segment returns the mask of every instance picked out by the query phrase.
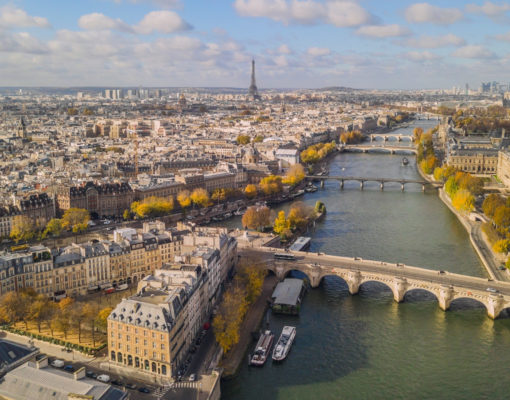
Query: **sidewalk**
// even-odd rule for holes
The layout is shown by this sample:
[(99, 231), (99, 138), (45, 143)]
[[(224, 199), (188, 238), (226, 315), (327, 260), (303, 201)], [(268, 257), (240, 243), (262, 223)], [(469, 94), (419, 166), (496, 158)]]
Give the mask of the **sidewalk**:
[(240, 339), (233, 349), (229, 352), (221, 363), (221, 365), (224, 369), (223, 377), (227, 378), (235, 374), (237, 371), (241, 362), (243, 362), (247, 349), (252, 339), (251, 333), (257, 330), (266, 311), (267, 307), (267, 302), (271, 295), (278, 280), (276, 276), (272, 275), (267, 275), (264, 281), (262, 292), (257, 300), (250, 308), (247, 312), (246, 317), (241, 326), (240, 333)]
[(91, 362), (95, 358), (92, 356), (88, 356), (80, 352), (74, 350), (70, 352), (62, 351), (63, 347), (62, 345), (58, 345), (35, 339), (30, 338), (26, 336), (16, 334), (4, 331), (1, 331), (0, 336), (4, 338), (12, 341), (18, 343), (28, 346), (34, 345), (36, 347), (40, 349), (41, 353), (44, 353), (48, 355), (69, 361), (77, 361), (87, 363)]

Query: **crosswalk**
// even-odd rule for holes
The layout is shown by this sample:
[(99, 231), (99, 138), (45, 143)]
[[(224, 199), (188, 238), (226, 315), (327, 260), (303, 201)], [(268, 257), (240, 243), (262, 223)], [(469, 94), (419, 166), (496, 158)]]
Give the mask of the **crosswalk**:
[(196, 389), (199, 387), (198, 382), (183, 381), (181, 382), (173, 382), (173, 383), (158, 387), (153, 393), (157, 398), (161, 398), (167, 394), (170, 390), (181, 389)]

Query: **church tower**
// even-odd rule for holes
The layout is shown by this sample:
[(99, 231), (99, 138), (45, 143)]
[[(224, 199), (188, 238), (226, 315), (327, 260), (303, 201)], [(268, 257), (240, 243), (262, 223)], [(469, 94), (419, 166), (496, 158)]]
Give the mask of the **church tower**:
[(23, 138), (27, 138), (26, 124), (23, 118), (24, 117), (21, 117), (18, 123), (16, 136), (19, 137)]

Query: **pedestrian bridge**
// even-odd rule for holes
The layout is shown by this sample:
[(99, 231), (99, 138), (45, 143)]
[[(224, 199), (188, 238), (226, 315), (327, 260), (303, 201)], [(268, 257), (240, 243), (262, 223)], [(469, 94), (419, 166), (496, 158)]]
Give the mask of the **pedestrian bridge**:
[(332, 256), (320, 253), (292, 252), (284, 253), (295, 257), (294, 261), (274, 258), (274, 253), (283, 251), (281, 249), (265, 248), (246, 248), (241, 250), (242, 256), (255, 257), (265, 261), (257, 264), (261, 267), (271, 271), (280, 279), (284, 279), (291, 271), (296, 270), (306, 275), (312, 287), (318, 287), (325, 276), (336, 276), (345, 281), (351, 294), (356, 294), (360, 290), (360, 286), (367, 282), (378, 282), (382, 283), (391, 289), (395, 302), (402, 302), (406, 294), (414, 290), (424, 290), (434, 295), (438, 301), (439, 307), (444, 311), (448, 310), (452, 302), (459, 299), (472, 299), (484, 305), (487, 311), (488, 316), (493, 319), (497, 318), (503, 310), (510, 307), (510, 282), (496, 281), (441, 271), (437, 271), (399, 264), (355, 258)]

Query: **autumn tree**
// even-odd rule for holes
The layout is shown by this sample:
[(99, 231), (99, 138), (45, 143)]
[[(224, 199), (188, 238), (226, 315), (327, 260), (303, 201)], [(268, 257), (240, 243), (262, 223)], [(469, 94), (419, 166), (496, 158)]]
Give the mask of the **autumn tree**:
[(270, 175), (261, 179), (260, 183), (260, 187), (264, 194), (268, 195), (272, 195), (277, 194), (281, 192), (283, 188), (282, 182), (282, 178), (279, 176), (274, 175)]
[(210, 200), (208, 192), (205, 189), (201, 188), (197, 188), (192, 192), (190, 197), (192, 202), (198, 206), (202, 207), (206, 207), (210, 205)]
[(13, 224), (11, 230), (10, 237), (17, 243), (22, 240), (27, 241), (31, 239), (35, 236), (35, 226), (32, 220), (28, 217), (24, 215), (18, 215), (13, 218)]
[(173, 198), (171, 197), (167, 199), (161, 197), (151, 196), (139, 202), (132, 203), (131, 207), (131, 211), (140, 218), (153, 217), (160, 216), (168, 214), (173, 210), (174, 206)]
[(273, 227), (273, 231), (279, 235), (280, 235), (281, 239), (286, 238), (291, 235), (290, 228), (290, 221), (286, 218), (285, 213), (282, 209), (278, 214), (277, 218), (275, 219)]
[(252, 206), (247, 209), (242, 218), (242, 223), (245, 228), (253, 229), (257, 230), (261, 230), (270, 225), (270, 209), (265, 206)]
[(313, 208), (309, 206), (302, 202), (296, 202), (291, 205), (291, 207), (289, 211), (288, 218), (290, 225), (291, 229), (301, 229), (305, 227), (312, 216), (314, 212)]
[(510, 207), (505, 206), (507, 205), (503, 205), (498, 207), (497, 207), (494, 213), (493, 220), (494, 224), (499, 228), (507, 229), (510, 225)]
[(223, 201), (227, 198), (227, 193), (225, 189), (221, 188), (218, 188), (214, 190), (211, 196), (211, 198), (213, 201), (217, 201), (218, 204)]
[(259, 143), (263, 142), (264, 138), (264, 136), (260, 135), (258, 135), (254, 137), (253, 142), (254, 143)]
[(413, 131), (413, 138), (414, 138), (416, 142), (420, 141), (421, 137), (422, 136), (424, 132), (422, 128), (420, 127), (415, 127)]
[(248, 199), (252, 199), (257, 196), (257, 186), (253, 184), (249, 184), (245, 187), (244, 192), (245, 194)]
[(285, 185), (286, 184), (293, 186), (296, 185), (302, 181), (305, 177), (306, 176), (304, 167), (300, 164), (293, 164), (287, 171), (285, 176), (282, 181)]
[(340, 135), (340, 142), (344, 143), (345, 144), (354, 144), (361, 143), (364, 139), (363, 135), (360, 131), (354, 130), (356, 131), (344, 132)]
[(49, 300), (46, 296), (42, 295), (38, 295), (29, 305), (29, 319), (35, 322), (37, 326), (39, 334), (41, 331), (41, 325), (49, 320), (52, 316), (52, 310), (49, 306)]
[(113, 308), (109, 307), (107, 307), (100, 310), (95, 319), (95, 324), (102, 332), (106, 332), (107, 330), (107, 319), (113, 310)]
[(454, 195), (452, 199), (452, 205), (458, 210), (465, 213), (470, 212), (474, 209), (474, 198), (472, 194), (468, 190), (464, 189), (459, 189)]
[(505, 201), (503, 197), (498, 194), (489, 194), (485, 199), (482, 205), (482, 209), (485, 215), (490, 218), (492, 219), (493, 218), (497, 208), (505, 205)]
[(123, 219), (126, 221), (130, 220), (132, 217), (132, 215), (129, 209), (125, 209), (123, 213)]
[(56, 237), (60, 236), (62, 232), (63, 228), (61, 219), (53, 218), (47, 223), (47, 224), (45, 229), (43, 233), (43, 237), (45, 237), (49, 234)]
[(236, 138), (236, 143), (237, 141), (238, 145), (245, 145), (249, 144), (251, 140), (250, 136), (246, 135), (240, 135)]
[(85, 209), (75, 208), (69, 208), (64, 214), (62, 220), (62, 228), (70, 228), (75, 233), (82, 232), (87, 229), (90, 218), (89, 212)]
[(190, 192), (188, 190), (184, 190), (178, 193), (177, 200), (179, 203), (179, 204), (183, 210), (189, 207), (191, 204)]
[(506, 239), (502, 239), (497, 241), (496, 241), (493, 246), (493, 250), (498, 253), (508, 253), (510, 246), (510, 240)]

